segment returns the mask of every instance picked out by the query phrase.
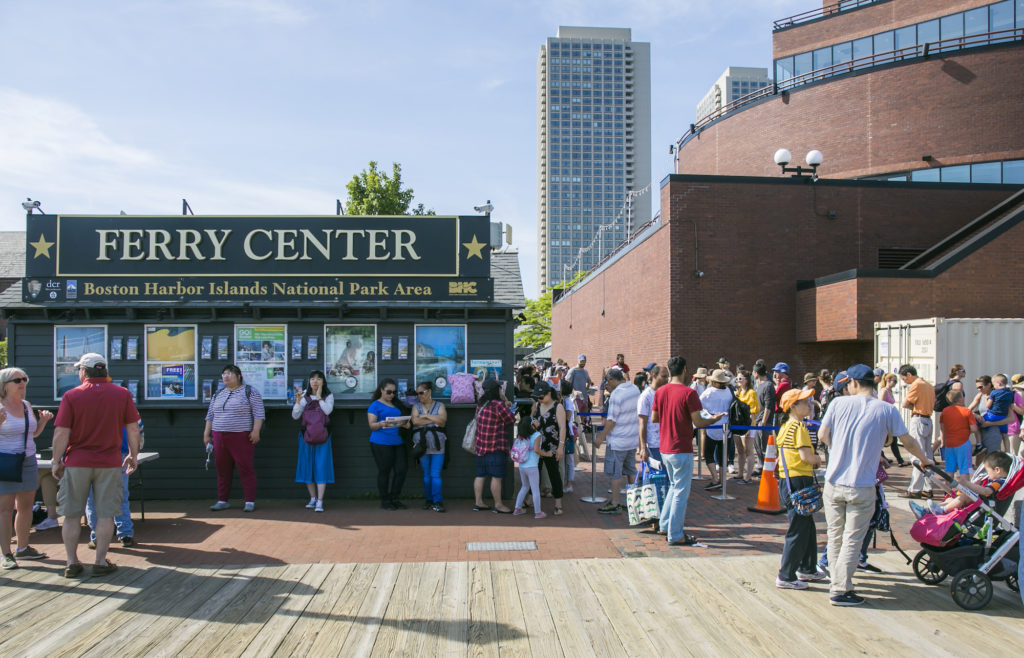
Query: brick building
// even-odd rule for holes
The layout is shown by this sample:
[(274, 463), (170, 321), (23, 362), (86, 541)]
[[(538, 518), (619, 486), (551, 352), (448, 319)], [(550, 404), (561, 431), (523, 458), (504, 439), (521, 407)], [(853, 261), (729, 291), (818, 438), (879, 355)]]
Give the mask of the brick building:
[[(1024, 308), (1024, 202), (1016, 162), (1024, 158), (1024, 134), (1020, 130), (1024, 89), (1024, 28), (1005, 29), (1005, 9), (1016, 27), (1015, 3), (885, 0), (842, 11), (828, 5), (799, 19), (777, 22), (774, 40), (777, 85), (692, 127), (678, 143), (676, 171), (661, 183), (661, 218), (555, 302), (552, 312), (552, 355), (569, 359), (581, 350), (596, 364), (611, 363), (617, 351), (633, 362), (665, 361), (672, 354), (683, 354), (691, 364), (710, 364), (722, 354), (749, 365), (757, 358), (788, 361), (798, 371), (872, 360), (872, 323), (914, 317), (1022, 317)], [(781, 146), (799, 154), (816, 147), (826, 154), (820, 180), (781, 177), (771, 155)], [(886, 42), (909, 29), (928, 38), (933, 20), (949, 35), (956, 23), (949, 16), (959, 16), (962, 47), (950, 48), (956, 37), (892, 49)], [(853, 46), (881, 35), (880, 48), (859, 59), (841, 60), (846, 44)], [(827, 50), (840, 63), (806, 70), (795, 58)], [(987, 32), (976, 30), (983, 7)]]

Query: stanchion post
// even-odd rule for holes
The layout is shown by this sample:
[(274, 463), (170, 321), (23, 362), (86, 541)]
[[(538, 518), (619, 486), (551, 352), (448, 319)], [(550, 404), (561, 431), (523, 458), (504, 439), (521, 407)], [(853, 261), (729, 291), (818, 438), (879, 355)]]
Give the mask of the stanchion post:
[(718, 500), (734, 500), (735, 497), (727, 495), (726, 487), (727, 477), (727, 451), (730, 428), (727, 422), (722, 422), (722, 443), (720, 473), (720, 480), (722, 487), (721, 494), (712, 496), (711, 497)]
[[(583, 497), (579, 499), (583, 502), (590, 503), (602, 503), (607, 501), (607, 498), (596, 496), (596, 475), (597, 461), (595, 441), (596, 429), (593, 420), (590, 425), (591, 431), (591, 448), (590, 452), (591, 460), (591, 495), (588, 497)], [(587, 414), (592, 418), (598, 414)]]

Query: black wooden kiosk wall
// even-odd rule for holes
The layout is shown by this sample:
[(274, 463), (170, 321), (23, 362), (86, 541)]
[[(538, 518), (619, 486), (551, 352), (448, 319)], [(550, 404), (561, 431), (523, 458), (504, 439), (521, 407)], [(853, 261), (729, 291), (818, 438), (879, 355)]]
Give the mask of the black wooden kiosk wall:
[[(512, 385), (514, 361), (512, 310), (501, 305), (484, 305), (475, 308), (373, 307), (360, 308), (246, 307), (115, 308), (66, 311), (21, 308), (14, 313), (8, 328), (9, 363), (29, 373), (28, 399), (35, 407), (56, 410), (58, 402), (53, 398), (54, 325), (108, 325), (107, 336), (143, 336), (146, 324), (198, 324), (198, 336), (233, 336), (234, 324), (287, 324), (289, 336), (321, 336), (319, 360), (292, 360), (288, 354), (287, 382), (305, 377), (312, 368), (324, 370), (323, 324), (376, 324), (379, 355), (381, 336), (410, 336), (409, 360), (378, 361), (378, 378), (408, 379), (410, 389), (414, 388), (414, 326), (418, 324), (466, 324), (467, 362), (474, 359), (502, 359), (504, 377)], [(205, 454), (202, 437), (207, 404), (200, 401), (148, 402), (140, 389), (137, 404), (145, 425), (145, 450), (160, 452), (160, 459), (144, 467), (146, 495), (148, 499), (213, 499), (216, 479), (214, 468), (204, 470)], [(338, 400), (331, 420), (336, 484), (328, 488), (328, 497), (376, 497), (376, 468), (370, 453), (366, 412), (368, 400)], [(283, 401), (266, 401), (267, 420), (256, 453), (259, 498), (305, 498), (305, 485), (295, 483), (298, 423), (290, 417), (291, 406)], [(473, 405), (448, 406), (449, 465), (442, 475), (445, 498), (471, 498), (476, 459), (460, 447), (464, 430), (474, 411)], [(111, 361), (109, 367), (113, 380), (139, 379), (141, 389), (145, 389), (144, 363), (141, 343), (138, 361)], [(233, 362), (234, 342), (231, 338), (229, 360), (198, 360), (197, 384), (211, 378), (217, 387), (223, 366)], [(422, 470), (410, 462), (404, 495), (423, 496)], [(41, 449), (52, 445), (52, 425), (36, 440)], [(506, 496), (511, 492), (514, 470), (510, 467), (504, 482)], [(236, 476), (232, 498), (240, 501), (241, 492)]]

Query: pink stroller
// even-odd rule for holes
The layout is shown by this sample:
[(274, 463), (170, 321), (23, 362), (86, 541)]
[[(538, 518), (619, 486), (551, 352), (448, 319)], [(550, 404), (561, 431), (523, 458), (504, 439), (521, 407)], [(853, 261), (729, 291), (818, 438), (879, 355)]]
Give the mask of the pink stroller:
[[(937, 482), (941, 488), (962, 492), (973, 501), (965, 507), (941, 515), (925, 514), (911, 526), (910, 536), (921, 543), (922, 549), (913, 560), (913, 570), (918, 579), (928, 584), (938, 584), (952, 574), (951, 594), (954, 601), (963, 609), (976, 610), (987, 606), (993, 595), (993, 580), (1005, 580), (1012, 591), (1019, 591), (1016, 551), (1011, 552), (1020, 540), (1020, 530), (1004, 517), (1015, 494), (1024, 484), (1024, 461), (1015, 456), (1005, 483), (995, 494), (992, 502), (982, 499), (975, 493), (957, 483), (951, 476), (935, 466), (929, 466), (925, 476), (939, 475), (946, 483)], [(979, 484), (985, 477), (985, 471), (979, 468), (972, 481)]]

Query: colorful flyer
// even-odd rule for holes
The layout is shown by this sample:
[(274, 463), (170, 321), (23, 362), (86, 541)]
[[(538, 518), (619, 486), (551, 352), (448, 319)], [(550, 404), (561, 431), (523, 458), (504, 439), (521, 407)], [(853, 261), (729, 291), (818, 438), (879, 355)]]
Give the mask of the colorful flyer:
[(392, 337), (388, 336), (383, 336), (381, 342), (381, 360), (391, 360), (392, 352)]
[(138, 360), (138, 346), (139, 340), (138, 336), (129, 336), (126, 341), (125, 352), (125, 360)]
[(110, 360), (122, 360), (122, 346), (123, 338), (120, 336), (115, 336), (111, 338), (110, 353)]
[(307, 340), (307, 359), (312, 360), (316, 360), (318, 357), (318, 336), (309, 336)]
[(299, 379), (293, 379), (291, 389), (289, 390), (287, 400), (289, 404), (294, 404), (301, 397), (303, 380)]
[(138, 380), (128, 380), (127, 384), (127, 388), (131, 394), (133, 400), (138, 401), (138, 392), (139, 384)]
[(470, 361), (470, 372), (473, 373), (478, 381), (482, 381), (488, 378), (493, 378), (501, 381), (502, 373), (502, 361), (499, 359), (475, 359)]
[(208, 402), (212, 399), (213, 387), (213, 379), (204, 379), (202, 383), (202, 401)]
[(291, 343), (291, 360), (302, 360), (302, 345), (303, 341), (301, 336), (293, 336)]
[(208, 360), (212, 359), (212, 336), (204, 336), (201, 341), (201, 359)]
[(398, 360), (407, 360), (409, 355), (408, 344), (409, 346), (409, 341), (408, 336), (399, 336), (398, 339), (398, 357), (397, 355)]
[(218, 336), (217, 359), (220, 360), (228, 360), (228, 336)]
[(286, 400), (288, 396), (288, 386), (285, 369), (286, 355), (286, 327), (282, 325), (235, 325), (235, 362), (241, 371), (245, 382), (257, 388), (265, 400)]
[(376, 369), (376, 327), (372, 325), (325, 325), (325, 370), (327, 377), (327, 384), (337, 399), (346, 398), (365, 397), (374, 391), (378, 383)]

